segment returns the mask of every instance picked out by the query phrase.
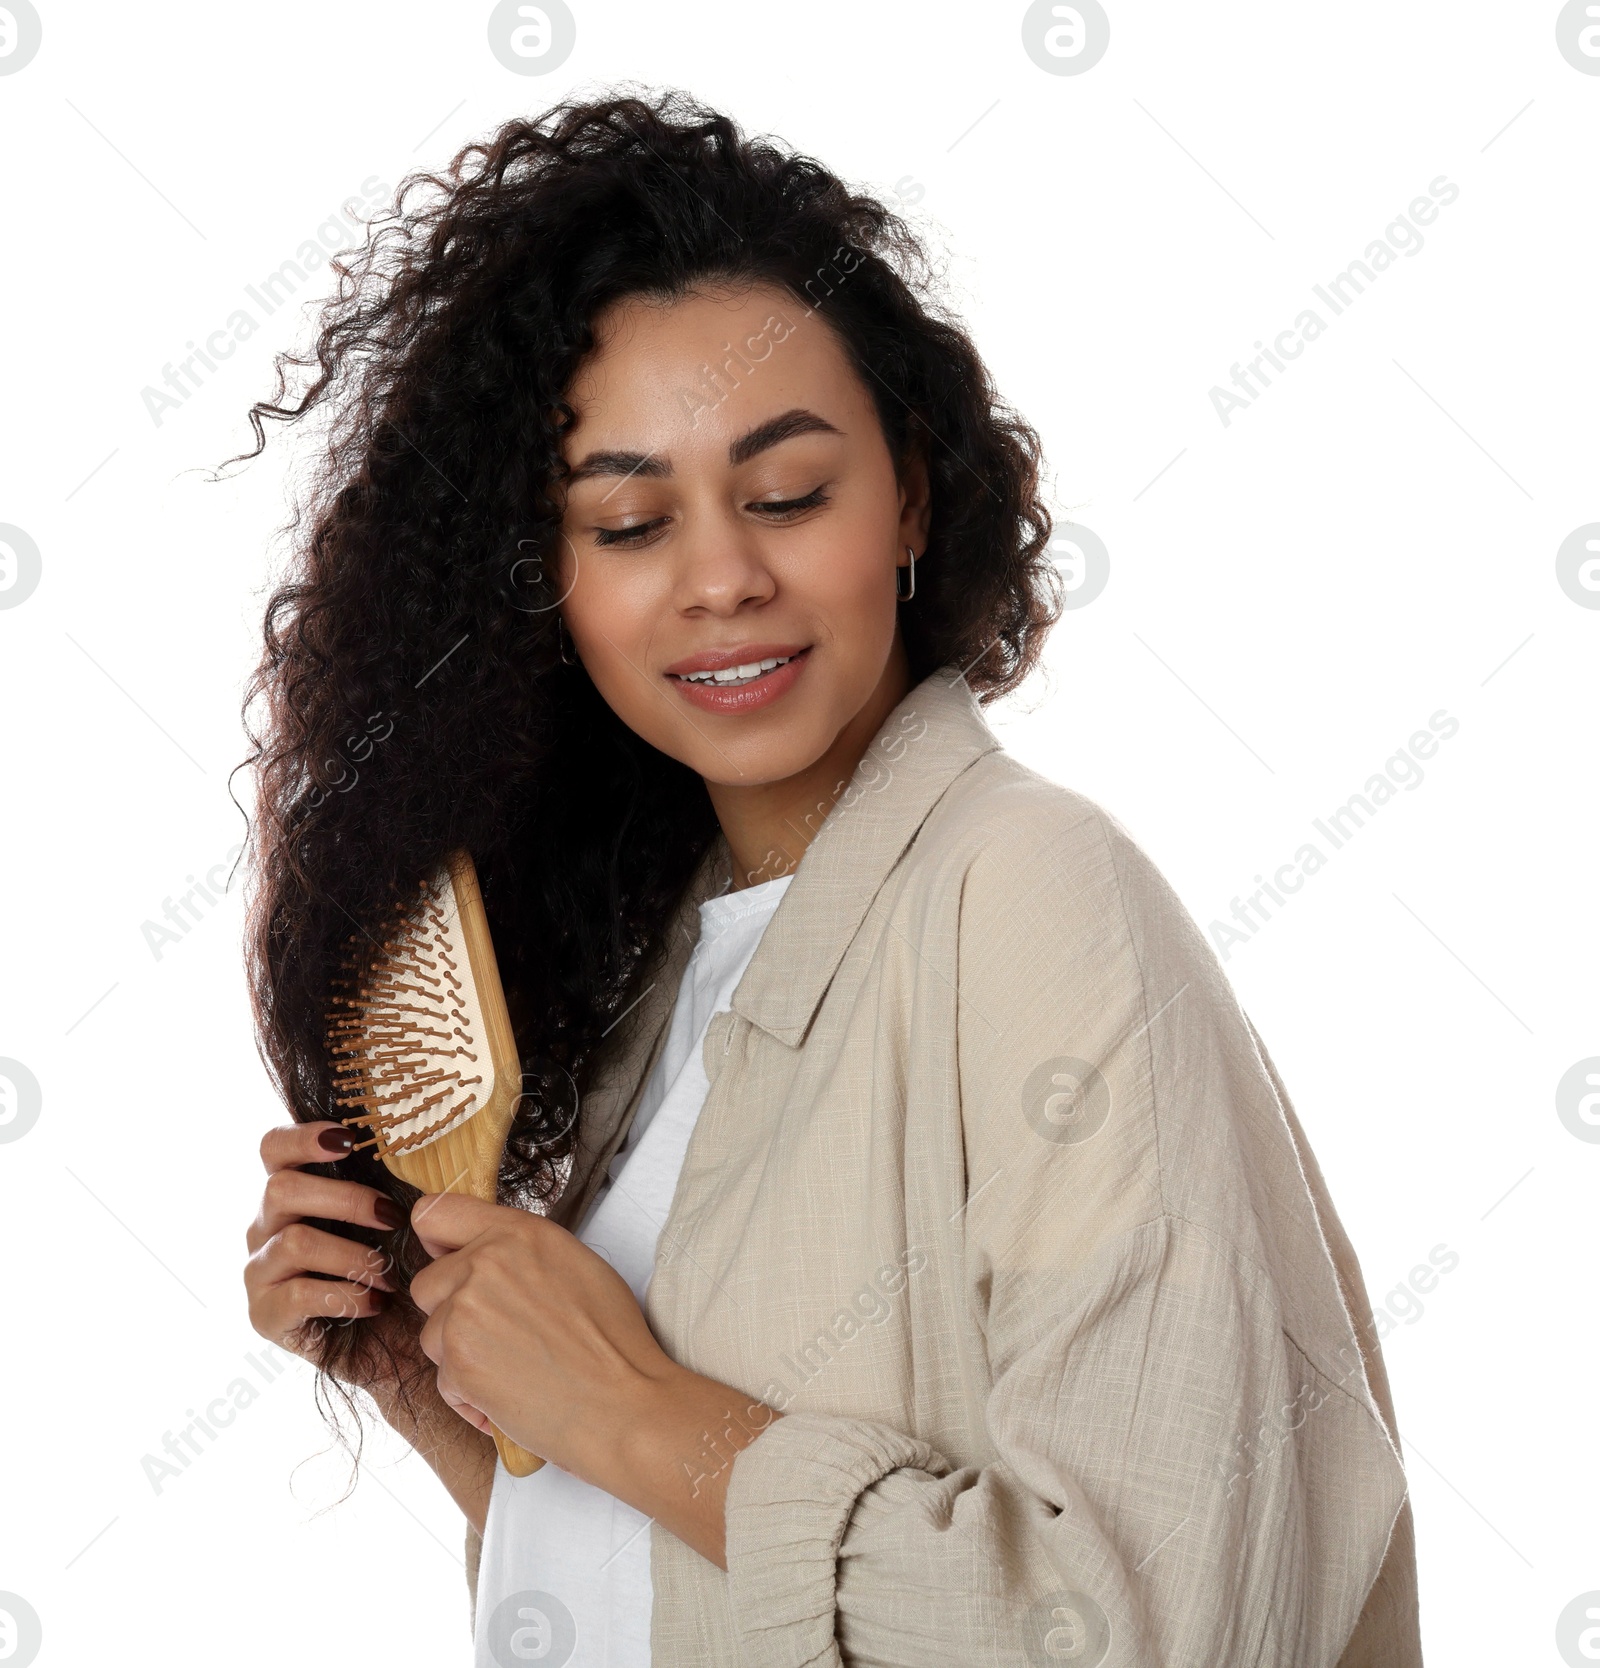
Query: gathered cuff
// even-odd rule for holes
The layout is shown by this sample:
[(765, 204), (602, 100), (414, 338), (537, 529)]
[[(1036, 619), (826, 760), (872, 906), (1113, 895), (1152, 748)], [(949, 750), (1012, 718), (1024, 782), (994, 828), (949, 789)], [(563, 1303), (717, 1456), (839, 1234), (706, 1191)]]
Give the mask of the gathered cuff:
[(743, 1660), (755, 1668), (837, 1668), (841, 1661), (835, 1641), (835, 1602), (839, 1548), (859, 1496), (892, 1470), (907, 1466), (935, 1477), (948, 1473), (949, 1463), (925, 1442), (879, 1424), (858, 1419), (797, 1412), (774, 1420), (759, 1438), (736, 1456), (727, 1488), (725, 1538), (729, 1595)]

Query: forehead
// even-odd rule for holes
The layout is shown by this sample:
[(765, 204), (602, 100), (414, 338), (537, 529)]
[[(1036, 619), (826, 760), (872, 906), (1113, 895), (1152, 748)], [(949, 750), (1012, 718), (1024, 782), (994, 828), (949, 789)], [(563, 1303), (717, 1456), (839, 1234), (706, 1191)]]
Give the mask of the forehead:
[(578, 419), (565, 438), (564, 450), (569, 462), (595, 446), (629, 445), (691, 455), (703, 445), (724, 450), (728, 437), (773, 414), (796, 406), (818, 410), (849, 433), (871, 409), (870, 399), (832, 328), (784, 287), (758, 284), (694, 294), (669, 302), (630, 296), (603, 310), (595, 320), (596, 345), (580, 367), (566, 396)]

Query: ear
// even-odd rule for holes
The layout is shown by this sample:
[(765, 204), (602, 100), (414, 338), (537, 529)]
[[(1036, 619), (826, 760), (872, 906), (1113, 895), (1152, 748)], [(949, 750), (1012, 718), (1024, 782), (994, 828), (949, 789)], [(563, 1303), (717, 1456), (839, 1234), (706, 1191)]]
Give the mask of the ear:
[(901, 512), (898, 533), (898, 543), (902, 551), (907, 544), (920, 555), (926, 548), (931, 519), (930, 485), (925, 450), (919, 440), (913, 440), (898, 472), (900, 487)]

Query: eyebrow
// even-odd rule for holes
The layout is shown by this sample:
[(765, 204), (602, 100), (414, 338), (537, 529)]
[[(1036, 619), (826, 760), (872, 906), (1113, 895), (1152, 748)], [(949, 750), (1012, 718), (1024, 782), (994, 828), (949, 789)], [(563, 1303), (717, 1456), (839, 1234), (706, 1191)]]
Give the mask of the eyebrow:
[[(841, 430), (816, 413), (804, 408), (794, 408), (761, 423), (729, 443), (728, 454), (729, 465), (737, 466), (785, 440), (807, 433), (842, 434)], [(666, 478), (673, 474), (670, 459), (663, 454), (616, 450), (597, 450), (587, 454), (566, 476), (567, 485), (597, 477), (640, 475), (649, 478)]]

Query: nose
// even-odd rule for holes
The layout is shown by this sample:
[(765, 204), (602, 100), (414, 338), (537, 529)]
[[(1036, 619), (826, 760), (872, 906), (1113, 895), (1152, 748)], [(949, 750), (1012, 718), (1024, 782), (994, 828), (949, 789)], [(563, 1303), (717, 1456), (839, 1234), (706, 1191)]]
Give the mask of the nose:
[(678, 543), (676, 554), (678, 566), (674, 578), (674, 602), (682, 613), (701, 611), (720, 617), (731, 616), (748, 603), (767, 602), (776, 591), (776, 579), (763, 556), (757, 531), (719, 517), (701, 517)]

